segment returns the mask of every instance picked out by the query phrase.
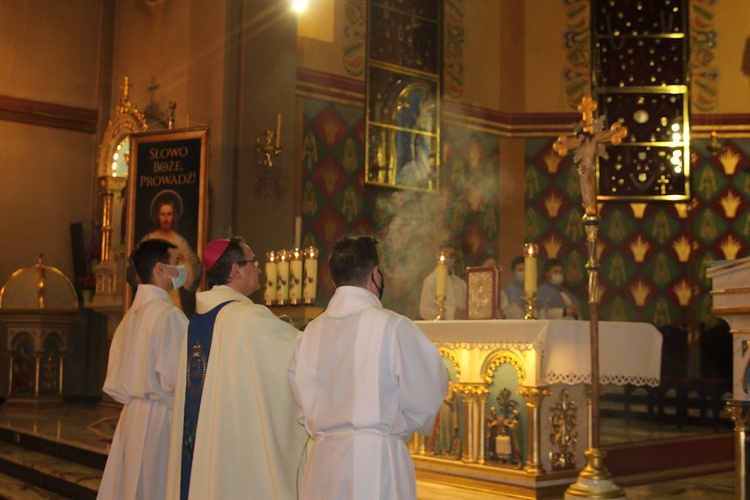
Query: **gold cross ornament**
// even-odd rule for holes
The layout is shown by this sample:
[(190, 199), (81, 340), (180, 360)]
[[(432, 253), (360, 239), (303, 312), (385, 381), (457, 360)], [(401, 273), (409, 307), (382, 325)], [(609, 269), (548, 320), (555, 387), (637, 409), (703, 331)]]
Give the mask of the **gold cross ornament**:
[(596, 156), (609, 159), (605, 148), (606, 142), (618, 146), (627, 135), (628, 129), (616, 121), (608, 130), (604, 130), (606, 116), (594, 117), (594, 112), (598, 106), (596, 102), (589, 96), (584, 96), (578, 109), (583, 117), (579, 123), (574, 124), (575, 135), (561, 135), (553, 145), (553, 150), (561, 156), (566, 156), (569, 150), (574, 150), (574, 162), (578, 165), (583, 207), (587, 216), (597, 216), (597, 211), (596, 197), (597, 193), (596, 180)]

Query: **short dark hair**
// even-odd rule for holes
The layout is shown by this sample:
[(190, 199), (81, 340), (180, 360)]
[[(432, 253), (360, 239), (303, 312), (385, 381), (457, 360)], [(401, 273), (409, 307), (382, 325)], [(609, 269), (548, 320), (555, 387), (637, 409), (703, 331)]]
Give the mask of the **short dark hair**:
[(232, 265), (245, 259), (245, 255), (242, 246), (247, 244), (242, 237), (231, 237), (227, 247), (221, 255), (212, 266), (206, 272), (206, 277), (208, 288), (218, 285), (223, 285), (229, 282), (231, 269)]
[(446, 248), (451, 248), (454, 250), (458, 251), (459, 249), (457, 245), (451, 241), (447, 240), (441, 242), (437, 249), (439, 253), (439, 251), (441, 251)]
[(329, 260), (331, 276), (336, 287), (347, 285), (361, 286), (367, 281), (373, 268), (379, 265), (379, 258), (377, 249), (378, 241), (372, 236), (345, 236), (334, 244)]
[(149, 239), (141, 242), (133, 253), (132, 258), (132, 263), (142, 284), (152, 284), (153, 274), (153, 270), (156, 264), (160, 262), (168, 265), (170, 257), (168, 249), (175, 249), (178, 247), (171, 242), (161, 239)]
[(544, 273), (546, 273), (554, 267), (557, 266), (563, 267), (563, 264), (561, 260), (554, 258), (550, 258), (545, 261), (543, 268)]
[(524, 257), (522, 256), (517, 256), (512, 259), (511, 264), (511, 270), (515, 270), (516, 266), (521, 265), (519, 264), (524, 264)]

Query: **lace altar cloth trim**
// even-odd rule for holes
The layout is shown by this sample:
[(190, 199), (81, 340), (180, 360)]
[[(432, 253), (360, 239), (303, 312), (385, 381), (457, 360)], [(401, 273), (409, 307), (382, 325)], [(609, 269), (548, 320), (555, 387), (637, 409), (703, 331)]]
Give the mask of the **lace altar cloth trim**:
[(439, 348), (445, 348), (455, 350), (465, 349), (466, 350), (477, 349), (481, 351), (490, 351), (516, 349), (520, 351), (537, 350), (543, 359), (543, 347), (540, 341), (535, 343), (527, 342), (504, 341), (480, 342), (442, 341), (437, 341), (433, 344)]
[[(630, 384), (638, 386), (650, 386), (655, 387), (660, 384), (659, 378), (637, 375), (600, 374), (599, 380), (601, 384), (625, 385)], [(589, 384), (591, 379), (590, 374), (575, 373), (571, 374), (564, 374), (548, 372), (545, 377), (547, 384), (554, 384), (558, 383), (570, 385)]]

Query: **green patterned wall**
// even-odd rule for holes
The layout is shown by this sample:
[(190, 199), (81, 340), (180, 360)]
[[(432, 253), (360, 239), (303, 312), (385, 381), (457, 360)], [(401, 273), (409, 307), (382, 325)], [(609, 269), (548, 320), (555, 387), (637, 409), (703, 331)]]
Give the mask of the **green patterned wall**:
[[(750, 161), (750, 138), (725, 141), (723, 151), (713, 156), (706, 149), (707, 141), (692, 141), (691, 189), (693, 194), (692, 203), (655, 202), (645, 203), (607, 202), (600, 205), (601, 224), (598, 243), (601, 287), (600, 318), (604, 320), (639, 321), (651, 322), (658, 326), (670, 324), (685, 325), (711, 324), (716, 320), (711, 314), (710, 284), (705, 277), (705, 269), (709, 261), (747, 256), (750, 245), (750, 214), (747, 210), (750, 198), (750, 180), (746, 171)], [(557, 257), (564, 261), (566, 283), (586, 302), (587, 298), (586, 255), (585, 237), (581, 220), (580, 192), (578, 176), (571, 154), (561, 160), (551, 151), (553, 139), (529, 139), (526, 143), (526, 238), (539, 243), (542, 258)]]
[(325, 304), (334, 292), (326, 260), (333, 244), (343, 235), (357, 233), (368, 234), (372, 232), (371, 207), (366, 205), (368, 201), (363, 184), (364, 162), (364, 116), (362, 108), (349, 106), (312, 99), (304, 99), (303, 108), (302, 187), (302, 243), (304, 247), (315, 246), (320, 250), (320, 260), (318, 286), (319, 303)]

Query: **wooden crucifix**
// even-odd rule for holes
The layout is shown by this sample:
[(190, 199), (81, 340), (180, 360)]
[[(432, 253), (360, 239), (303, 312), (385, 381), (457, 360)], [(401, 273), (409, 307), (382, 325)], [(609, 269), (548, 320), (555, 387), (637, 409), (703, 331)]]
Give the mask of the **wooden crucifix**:
[(628, 132), (627, 128), (616, 122), (608, 130), (604, 130), (606, 123), (606, 116), (594, 117), (594, 112), (598, 105), (590, 96), (584, 96), (577, 108), (582, 115), (581, 121), (573, 125), (575, 135), (559, 136), (552, 149), (561, 156), (565, 156), (570, 149), (574, 150), (574, 161), (578, 166), (583, 207), (586, 215), (596, 216), (597, 212), (596, 198), (597, 194), (596, 177), (596, 156), (609, 159), (604, 144), (608, 142), (614, 145), (619, 144)]

